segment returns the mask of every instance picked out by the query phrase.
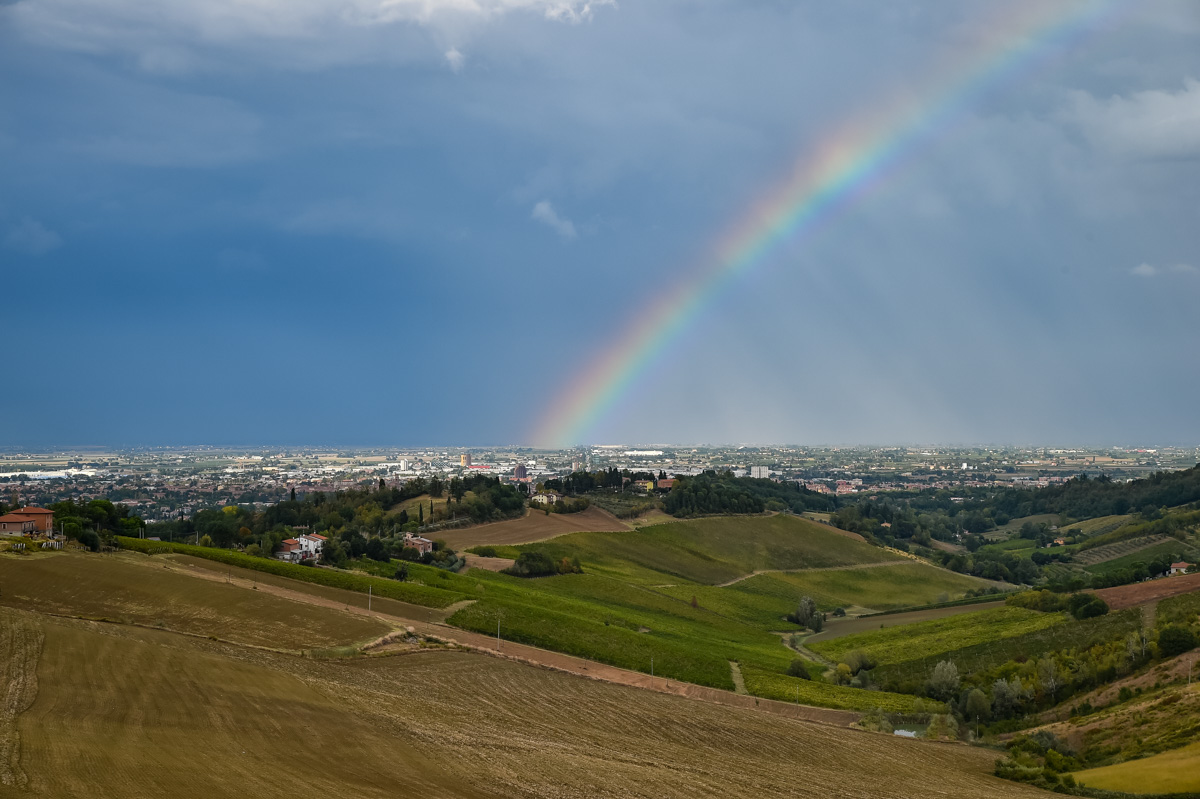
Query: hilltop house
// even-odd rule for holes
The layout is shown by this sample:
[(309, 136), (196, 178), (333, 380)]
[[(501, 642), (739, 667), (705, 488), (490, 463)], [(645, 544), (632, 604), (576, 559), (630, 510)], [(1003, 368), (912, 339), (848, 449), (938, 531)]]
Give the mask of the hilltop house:
[(16, 535), (37, 534), (49, 534), (53, 528), (53, 512), (47, 509), (31, 506), (26, 506), (0, 517), (0, 534)]
[(36, 534), (35, 521), (27, 517), (15, 513), (0, 515), (0, 535), (19, 536), (32, 535)]
[(433, 551), (433, 541), (419, 536), (412, 535), (411, 533), (406, 533), (404, 537), (404, 547), (411, 547), (416, 549), (422, 555)]
[(557, 493), (550, 492), (546, 493), (537, 494), (530, 499), (533, 501), (542, 504), (555, 504), (561, 497)]
[(282, 542), (281, 549), (274, 555), (278, 559), (295, 563), (303, 560), (319, 558), (327, 537), (317, 534), (302, 534), (298, 538), (288, 539)]

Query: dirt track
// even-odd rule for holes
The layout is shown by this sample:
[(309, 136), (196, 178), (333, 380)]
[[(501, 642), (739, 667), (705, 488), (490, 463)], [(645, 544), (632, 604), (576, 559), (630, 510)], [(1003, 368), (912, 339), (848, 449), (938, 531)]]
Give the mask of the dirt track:
[[(735, 707), (755, 708), (790, 718), (843, 726), (851, 724), (860, 717), (860, 713), (800, 705), (759, 698), (648, 675), (522, 644), (505, 641), (452, 627), (440, 621), (422, 621), (415, 618), (398, 615), (395, 609), (405, 603), (390, 601), (387, 606), (394, 612), (386, 613), (346, 604), (333, 599), (224, 573), (183, 565), (171, 565), (177, 572), (201, 579), (225, 583), (248, 590), (256, 590), (305, 604), (338, 609), (351, 614), (368, 616), (410, 628), (418, 633), (451, 642), (487, 654), (598, 680)], [(427, 608), (414, 606), (413, 617), (430, 617), (440, 614)], [(440, 612), (443, 620), (451, 614), (448, 609)]]

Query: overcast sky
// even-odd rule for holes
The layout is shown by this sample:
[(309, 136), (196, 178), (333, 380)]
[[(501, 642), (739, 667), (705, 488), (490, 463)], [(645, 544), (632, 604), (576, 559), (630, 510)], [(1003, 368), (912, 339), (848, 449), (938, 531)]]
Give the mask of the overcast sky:
[[(906, 91), (996, 11), (992, 0), (955, 2), (444, 0), (8, 0), (0, 4), (0, 251), (8, 377), (0, 394), (0, 445), (205, 443), (526, 444), (555, 396), (663, 291), (691, 278), (719, 239), (829, 131)], [(592, 443), (668, 442), (1197, 444), (1200, 428), (1200, 4), (1179, 0), (1131, 4), (1115, 17), (981, 96), (893, 175), (814, 235), (782, 245), (714, 303), (585, 434)]]

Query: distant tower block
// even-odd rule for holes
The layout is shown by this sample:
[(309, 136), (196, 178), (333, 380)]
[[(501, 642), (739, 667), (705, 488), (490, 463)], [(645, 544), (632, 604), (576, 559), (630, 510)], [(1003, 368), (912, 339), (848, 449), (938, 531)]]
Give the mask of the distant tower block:
[(460, 465), (463, 467), (470, 467), (472, 464), (471, 454), (467, 453), (463, 453), (460, 457)]
[(751, 466), (750, 471), (750, 476), (753, 478), (758, 478), (765, 479), (769, 478), (771, 470), (766, 466)]
[(518, 463), (514, 469), (514, 477), (519, 480), (523, 480), (527, 478), (527, 469), (525, 464)]

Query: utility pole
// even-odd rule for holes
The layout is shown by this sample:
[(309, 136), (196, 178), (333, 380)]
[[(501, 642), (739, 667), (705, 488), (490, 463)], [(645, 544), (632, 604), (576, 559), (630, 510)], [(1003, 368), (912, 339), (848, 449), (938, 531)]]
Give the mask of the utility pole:
[(497, 619), (497, 651), (499, 651), (501, 646), (500, 641), (501, 641), (500, 636), (500, 630), (501, 618), (498, 614)]
[(650, 660), (651, 670), (651, 675), (653, 678), (654, 674), (654, 660), (652, 656)]
[(372, 602), (372, 594), (373, 586), (369, 585), (368, 590), (368, 611), (371, 612)]

